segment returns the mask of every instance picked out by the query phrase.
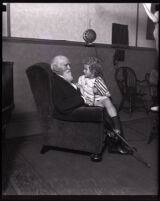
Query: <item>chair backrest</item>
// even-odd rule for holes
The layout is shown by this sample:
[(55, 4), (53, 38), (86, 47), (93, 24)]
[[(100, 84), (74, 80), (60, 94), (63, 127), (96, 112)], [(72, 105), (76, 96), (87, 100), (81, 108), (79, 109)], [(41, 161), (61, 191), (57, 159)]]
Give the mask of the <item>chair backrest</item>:
[(26, 72), (30, 85), (32, 91), (37, 107), (38, 111), (42, 117), (47, 117), (52, 116), (54, 107), (52, 97), (52, 72), (48, 63), (37, 63), (27, 68)]
[(137, 78), (135, 73), (133, 69), (129, 67), (118, 67), (120, 68), (116, 69), (115, 76), (116, 81), (123, 96), (124, 95), (125, 95), (129, 93), (132, 93), (132, 96), (135, 92), (136, 94), (137, 88)]

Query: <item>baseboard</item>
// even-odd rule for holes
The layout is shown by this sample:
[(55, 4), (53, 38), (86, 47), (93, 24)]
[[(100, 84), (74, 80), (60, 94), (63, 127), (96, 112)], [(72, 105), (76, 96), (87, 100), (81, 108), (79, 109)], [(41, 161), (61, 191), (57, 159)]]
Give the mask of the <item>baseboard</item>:
[(29, 121), (36, 120), (40, 119), (40, 116), (37, 111), (29, 112), (18, 113), (13, 111), (11, 117), (11, 121), (9, 121), (13, 123), (14, 122), (18, 122)]

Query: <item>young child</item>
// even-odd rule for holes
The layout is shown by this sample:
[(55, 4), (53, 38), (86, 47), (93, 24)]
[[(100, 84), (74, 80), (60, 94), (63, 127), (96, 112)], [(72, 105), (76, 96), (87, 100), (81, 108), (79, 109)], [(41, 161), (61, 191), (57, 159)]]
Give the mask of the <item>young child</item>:
[(123, 134), (119, 131), (121, 130), (120, 126), (120, 122), (117, 113), (117, 111), (111, 100), (111, 96), (106, 85), (103, 77), (102, 68), (100, 63), (98, 59), (94, 57), (88, 57), (84, 62), (84, 71), (83, 69), (84, 75), (80, 76), (78, 80), (77, 87), (79, 87), (82, 95), (83, 95), (84, 98), (87, 105), (88, 104), (90, 106), (96, 106), (105, 107), (110, 117), (113, 122), (114, 127), (114, 131), (120, 134), (120, 133)]

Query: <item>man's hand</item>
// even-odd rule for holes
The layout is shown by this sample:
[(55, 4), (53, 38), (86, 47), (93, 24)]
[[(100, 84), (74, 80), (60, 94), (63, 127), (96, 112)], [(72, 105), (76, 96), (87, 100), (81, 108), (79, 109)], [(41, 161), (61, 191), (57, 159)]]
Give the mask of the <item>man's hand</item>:
[(86, 104), (91, 105), (89, 106), (93, 105), (93, 102), (90, 98), (86, 97)]
[(83, 95), (83, 88), (81, 84), (77, 83), (76, 84), (77, 88), (79, 88), (82, 95)]

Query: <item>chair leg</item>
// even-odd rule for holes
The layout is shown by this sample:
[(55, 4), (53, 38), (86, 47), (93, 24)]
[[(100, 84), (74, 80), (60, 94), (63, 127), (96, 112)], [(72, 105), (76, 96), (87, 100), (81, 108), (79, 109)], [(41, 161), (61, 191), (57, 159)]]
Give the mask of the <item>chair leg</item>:
[(44, 154), (50, 150), (51, 148), (48, 146), (46, 146), (44, 145), (41, 150), (40, 153), (40, 154)]
[(132, 110), (132, 100), (130, 96), (129, 101), (129, 111), (131, 114)]
[(148, 141), (147, 143), (150, 144), (151, 142), (158, 133), (158, 124), (157, 119), (154, 119), (152, 129), (149, 136)]
[(134, 110), (135, 108), (135, 100), (133, 96), (130, 96), (129, 99), (129, 110), (131, 114)]
[(156, 133), (153, 131), (152, 130), (149, 136), (148, 141), (147, 143), (150, 144), (152, 140), (156, 137)]
[(102, 159), (102, 154), (91, 154), (90, 157), (93, 162), (100, 162)]
[(148, 115), (149, 115), (149, 111), (145, 102), (143, 100), (143, 105), (145, 110), (147, 114)]
[(149, 115), (149, 112), (147, 108), (145, 108), (146, 114)]

